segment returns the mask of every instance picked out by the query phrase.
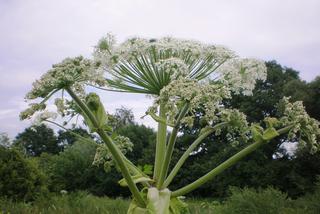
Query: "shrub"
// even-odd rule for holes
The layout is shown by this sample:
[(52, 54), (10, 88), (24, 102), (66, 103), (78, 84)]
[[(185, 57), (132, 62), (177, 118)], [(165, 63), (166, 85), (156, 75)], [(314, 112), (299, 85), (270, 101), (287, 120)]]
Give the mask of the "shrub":
[(0, 212), (6, 213), (35, 214), (43, 213), (50, 214), (81, 214), (83, 213), (98, 214), (102, 213), (107, 214), (124, 214), (128, 208), (129, 204), (129, 200), (117, 199), (112, 199), (105, 197), (100, 198), (86, 193), (87, 192), (76, 192), (71, 194), (63, 195), (53, 195), (48, 199), (40, 199), (32, 203), (28, 203), (22, 202), (16, 203), (11, 201), (5, 200), (0, 200)]
[(42, 193), (46, 192), (45, 179), (44, 175), (39, 171), (35, 162), (24, 158), (20, 153), (13, 149), (11, 149), (0, 146), (0, 196), (9, 198), (15, 201), (18, 200), (27, 200), (25, 201), (33, 200)]
[(246, 188), (242, 189), (234, 188), (230, 188), (231, 194), (230, 198), (223, 204), (215, 207), (215, 213), (232, 214), (234, 213), (249, 214), (255, 213), (260, 214), (266, 214), (287, 213), (289, 210), (292, 211), (291, 207), (292, 205), (292, 200), (288, 198), (286, 194), (272, 188), (268, 188), (263, 190), (257, 190)]

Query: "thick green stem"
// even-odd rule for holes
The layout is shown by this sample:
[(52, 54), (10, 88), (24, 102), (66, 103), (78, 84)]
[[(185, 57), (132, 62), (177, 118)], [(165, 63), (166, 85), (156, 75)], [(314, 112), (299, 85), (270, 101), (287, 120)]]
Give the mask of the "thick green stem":
[(174, 124), (168, 123), (166, 119), (167, 118), (162, 118), (158, 116), (152, 112), (149, 112), (148, 115), (150, 115), (156, 122), (165, 124), (166, 125), (172, 127), (174, 127)]
[[(174, 197), (184, 195), (190, 192), (199, 187), (213, 178), (222, 172), (235, 164), (240, 160), (260, 147), (266, 143), (266, 141), (260, 141), (252, 144), (247, 147), (231, 157), (215, 168), (197, 180), (190, 184), (173, 192), (171, 196)], [(293, 126), (289, 126), (284, 128), (277, 131), (280, 135), (281, 134), (288, 132), (292, 127)]]
[(70, 88), (66, 88), (66, 90), (83, 112), (90, 120), (93, 125), (97, 128), (97, 132), (108, 148), (121, 171), (123, 176), (124, 177), (133, 196), (139, 206), (144, 207), (146, 206), (145, 202), (142, 197), (136, 185), (133, 181), (131, 177), (130, 173), (123, 158), (123, 154), (122, 153), (119, 149), (112, 141), (112, 140), (104, 131), (99, 125), (96, 118), (87, 106)]
[[(164, 161), (163, 158), (165, 157), (166, 149), (166, 135), (167, 127), (165, 123), (158, 123), (157, 141), (156, 146), (156, 150), (154, 172), (154, 180), (158, 183), (160, 177), (161, 171), (162, 162)], [(159, 117), (162, 118), (166, 118), (165, 104), (164, 103), (160, 103), (159, 112)]]
[(181, 119), (184, 117), (187, 112), (189, 108), (189, 104), (187, 102), (182, 108), (176, 120), (176, 122), (174, 127), (172, 131), (167, 145), (166, 154), (163, 162), (160, 176), (159, 181), (157, 184), (158, 189), (163, 187), (163, 183), (167, 175), (173, 152), (177, 136), (179, 130), (180, 124)]
[(189, 156), (192, 151), (208, 136), (212, 133), (213, 133), (215, 129), (222, 126), (226, 124), (225, 122), (223, 123), (218, 124), (202, 134), (194, 141), (184, 153), (179, 160), (163, 184), (163, 188), (167, 187), (172, 181), (182, 166)]

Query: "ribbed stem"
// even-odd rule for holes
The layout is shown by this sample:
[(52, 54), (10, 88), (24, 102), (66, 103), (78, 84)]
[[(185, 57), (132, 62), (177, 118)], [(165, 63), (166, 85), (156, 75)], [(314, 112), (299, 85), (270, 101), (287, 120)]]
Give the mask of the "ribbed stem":
[[(164, 161), (163, 158), (165, 157), (166, 151), (166, 137), (167, 125), (164, 123), (159, 122), (158, 125), (157, 140), (156, 147), (156, 151), (154, 169), (154, 177), (153, 177), (157, 184), (158, 184), (159, 178), (160, 178), (162, 162)], [(164, 103), (161, 103), (159, 109), (159, 117), (162, 118), (166, 118), (166, 114), (165, 107)]]
[(226, 124), (225, 122), (223, 123), (218, 124), (202, 134), (194, 141), (184, 153), (174, 167), (169, 175), (165, 181), (163, 185), (164, 188), (168, 186), (172, 181), (182, 166), (189, 156), (192, 151), (208, 136), (212, 133), (213, 133), (215, 129), (222, 126)]
[[(260, 141), (252, 144), (247, 147), (231, 157), (215, 168), (197, 180), (190, 184), (173, 192), (171, 196), (174, 197), (184, 195), (190, 192), (199, 187), (213, 178), (222, 172), (235, 164), (240, 160), (257, 149), (261, 146), (267, 142), (265, 141)], [(277, 131), (280, 134), (286, 133), (288, 131), (293, 127), (289, 126), (284, 128)]]
[(97, 128), (97, 132), (108, 148), (121, 171), (123, 176), (125, 179), (132, 194), (134, 198), (137, 202), (139, 206), (144, 207), (146, 206), (145, 202), (142, 197), (136, 185), (133, 181), (131, 177), (130, 173), (123, 158), (122, 159), (123, 154), (122, 153), (116, 145), (112, 142), (111, 138), (107, 135), (106, 134), (103, 129), (100, 128), (98, 123), (95, 117), (91, 111), (87, 106), (70, 88), (66, 88), (66, 90), (83, 112), (90, 120), (93, 125)]
[(177, 136), (179, 130), (180, 124), (181, 119), (184, 117), (187, 112), (189, 108), (189, 103), (186, 103), (182, 108), (176, 120), (175, 126), (174, 127), (171, 133), (167, 146), (166, 153), (162, 166), (162, 168), (159, 181), (157, 184), (157, 187), (162, 189), (163, 187), (164, 189), (163, 183), (167, 175), (173, 152)]

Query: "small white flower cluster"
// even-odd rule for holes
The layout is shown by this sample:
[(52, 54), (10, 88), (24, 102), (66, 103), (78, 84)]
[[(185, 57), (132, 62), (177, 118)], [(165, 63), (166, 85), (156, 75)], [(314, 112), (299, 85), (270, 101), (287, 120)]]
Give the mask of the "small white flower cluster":
[(320, 137), (320, 122), (310, 117), (305, 110), (303, 103), (299, 101), (290, 104), (288, 97), (284, 97), (280, 105), (280, 106), (284, 107), (283, 112), (284, 117), (281, 117), (280, 121), (283, 126), (293, 125), (293, 127), (289, 133), (288, 137), (292, 140), (298, 138), (301, 147), (305, 147), (305, 146), (309, 145), (311, 154), (316, 152), (320, 150), (320, 142), (319, 144)]
[[(74, 58), (68, 58), (64, 59), (61, 63), (53, 65), (53, 68), (46, 73), (38, 80), (33, 83), (33, 87), (31, 91), (26, 94), (26, 99), (31, 100), (38, 98), (44, 98), (42, 103), (31, 104), (31, 106), (20, 114), (20, 119), (30, 119), (35, 112), (39, 111), (44, 110), (46, 106), (45, 106), (44, 102), (55, 92), (66, 87), (71, 87), (82, 99), (85, 95), (84, 84), (88, 83), (91, 84), (95, 84), (101, 86), (105, 84), (106, 82), (103, 76), (103, 71), (98, 64), (93, 63), (91, 60), (85, 59), (81, 56)], [(62, 115), (64, 115), (64, 111), (66, 107), (63, 99), (56, 99), (55, 102), (58, 112)]]
[(54, 121), (57, 117), (57, 113), (53, 112), (50, 112), (46, 110), (42, 112), (41, 112), (38, 114), (36, 116), (33, 122), (33, 124), (38, 125), (39, 125), (44, 121), (48, 119), (53, 119)]
[(160, 97), (156, 101), (154, 106), (149, 110), (155, 113), (157, 105), (161, 102), (165, 103), (165, 106), (169, 123), (174, 123), (175, 118), (184, 103), (189, 103), (189, 112), (188, 116), (184, 117), (181, 122), (186, 124), (191, 127), (193, 123), (195, 116), (198, 110), (202, 108), (205, 112), (204, 119), (209, 123), (217, 119), (217, 112), (221, 107), (221, 103), (223, 99), (230, 96), (229, 92), (226, 87), (220, 85), (214, 84), (210, 84), (192, 79), (180, 78), (173, 81), (168, 85), (161, 90)]
[(237, 133), (243, 135), (249, 132), (249, 128), (248, 123), (246, 119), (246, 115), (236, 109), (223, 109), (224, 110), (221, 110), (220, 118), (219, 116), (221, 122), (227, 122), (228, 124), (226, 127), (228, 132), (231, 133)]
[[(198, 58), (205, 57), (209, 55), (214, 55), (215, 59), (221, 61), (234, 57), (235, 55), (232, 51), (222, 46), (206, 45), (201, 43), (197, 41), (189, 40), (177, 39), (169, 37), (164, 37), (159, 39), (155, 39), (133, 38), (127, 40), (120, 45), (116, 46), (116, 41), (113, 35), (108, 34), (107, 37), (102, 38), (98, 43), (95, 49), (94, 56), (103, 62), (108, 66), (113, 64), (117, 59), (122, 60), (131, 60), (138, 56), (149, 54), (154, 54), (155, 52), (162, 53), (166, 53), (171, 52), (170, 56), (177, 56), (177, 57), (189, 54), (193, 54), (189, 56)], [(158, 56), (161, 58), (168, 58), (165, 56)]]
[(25, 110), (22, 112), (21, 112), (19, 116), (21, 120), (29, 119), (33, 116), (35, 112), (44, 110), (46, 107), (46, 105), (42, 103), (33, 103), (29, 104), (30, 107)]
[(241, 92), (242, 94), (247, 95), (252, 95), (252, 91), (254, 88), (257, 80), (266, 80), (267, 74), (267, 69), (264, 62), (254, 59), (244, 59), (237, 58), (226, 61), (218, 70), (221, 74), (221, 78), (224, 84), (229, 86), (231, 90), (237, 94)]
[(56, 98), (54, 102), (54, 104), (55, 104), (57, 108), (57, 112), (61, 115), (63, 115), (61, 116), (65, 115), (65, 112), (66, 108), (64, 99), (60, 98)]
[(27, 100), (28, 99), (44, 98), (49, 95), (52, 91), (62, 89), (66, 87), (74, 87), (78, 91), (83, 90), (82, 84), (86, 82), (100, 85), (104, 85), (105, 81), (103, 77), (103, 71), (100, 69), (96, 69), (100, 66), (94, 65), (91, 61), (80, 56), (75, 58), (68, 58), (64, 59), (61, 63), (53, 65), (53, 68), (43, 75), (40, 79), (33, 83), (33, 88), (26, 96)]
[[(108, 172), (112, 169), (110, 168), (116, 165), (113, 159), (112, 160), (112, 155), (105, 144), (100, 144), (96, 150), (96, 153), (94, 158), (93, 165), (100, 166), (98, 165), (103, 165), (106, 172)], [(124, 155), (128, 152), (131, 152), (133, 148), (133, 144), (130, 140), (129, 138), (122, 136), (119, 135), (113, 139), (113, 141), (121, 151)]]

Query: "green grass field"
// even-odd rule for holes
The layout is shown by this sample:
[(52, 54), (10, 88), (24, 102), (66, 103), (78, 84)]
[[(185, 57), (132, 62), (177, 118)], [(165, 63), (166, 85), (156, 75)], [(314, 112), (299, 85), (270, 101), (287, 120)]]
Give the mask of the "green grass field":
[[(191, 214), (277, 214), (320, 214), (320, 191), (307, 195), (295, 200), (288, 198), (286, 194), (272, 188), (268, 188), (263, 190), (245, 189), (233, 189), (230, 197), (223, 202), (219, 202), (211, 199), (186, 199)], [(129, 206), (130, 200), (120, 198), (114, 199), (106, 197), (97, 197), (84, 192), (77, 192), (64, 195), (52, 195), (46, 198), (40, 198), (32, 203), (20, 202), (14, 202), (0, 198), (0, 214), (125, 214)]]
[[(116, 198), (118, 199), (113, 199), (106, 197), (98, 197), (90, 195), (81, 192), (62, 196), (53, 196), (47, 199), (43, 198), (36, 201), (32, 203), (28, 203), (20, 202), (16, 203), (5, 200), (0, 200), (1, 214), (45, 214), (88, 214), (125, 214), (128, 208), (130, 202), (128, 199)], [(210, 202), (206, 201), (192, 200), (188, 200), (188, 202), (191, 213), (202, 213), (207, 214), (214, 213)]]

